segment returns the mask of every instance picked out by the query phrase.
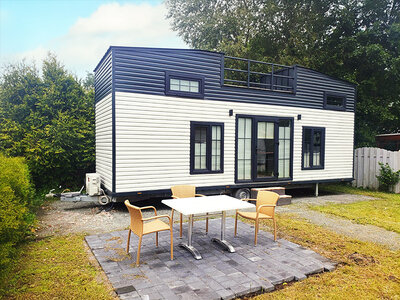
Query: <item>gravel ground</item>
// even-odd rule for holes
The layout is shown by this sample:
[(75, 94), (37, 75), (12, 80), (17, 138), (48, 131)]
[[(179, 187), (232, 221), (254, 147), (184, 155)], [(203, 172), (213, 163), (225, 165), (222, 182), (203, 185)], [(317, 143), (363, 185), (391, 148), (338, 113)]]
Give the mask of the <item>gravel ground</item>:
[[(96, 234), (118, 230), (122, 230), (128, 228), (130, 220), (128, 211), (123, 203), (115, 203), (111, 211), (106, 211), (102, 207), (95, 203), (89, 202), (79, 202), (75, 203), (69, 202), (62, 202), (57, 200), (42, 208), (39, 214), (39, 229), (36, 233), (40, 236), (46, 236), (58, 234), (83, 233), (90, 234)], [(135, 205), (142, 206), (152, 205), (156, 207), (158, 214), (170, 214), (170, 209), (160, 203), (147, 201), (143, 203), (139, 202)], [(153, 210), (146, 210), (144, 214), (145, 217), (152, 215)]]
[(283, 206), (277, 208), (277, 212), (294, 213), (314, 224), (320, 225), (335, 232), (364, 241), (373, 242), (387, 246), (393, 250), (400, 250), (400, 234), (372, 225), (365, 225), (353, 223), (349, 220), (331, 215), (322, 213), (308, 209), (308, 205), (322, 205), (332, 203), (349, 203), (353, 202), (373, 200), (375, 198), (360, 195), (342, 194), (336, 195), (327, 195), (320, 197), (308, 197), (294, 198), (291, 205)]
[[(129, 225), (129, 215), (124, 203), (116, 203), (110, 211), (102, 210), (100, 206), (94, 203), (74, 203), (55, 201), (47, 206), (43, 206), (39, 214), (39, 227), (37, 232), (38, 236), (44, 236), (77, 233), (95, 234), (126, 229)], [(333, 231), (364, 241), (370, 241), (389, 246), (391, 249), (400, 249), (400, 235), (372, 225), (362, 225), (353, 223), (349, 220), (325, 214), (308, 209), (308, 205), (322, 205), (330, 203), (348, 203), (360, 201), (367, 201), (374, 198), (360, 195), (340, 194), (336, 195), (322, 194), (318, 197), (313, 197), (311, 191), (289, 191), (286, 193), (294, 195), (291, 205), (277, 207), (277, 212), (294, 213), (306, 219), (310, 222), (327, 228)], [(134, 203), (139, 206), (155, 205), (158, 214), (170, 214), (170, 209), (160, 203), (160, 199), (155, 199)], [(152, 210), (147, 210), (144, 214), (146, 217), (152, 215)], [(178, 221), (177, 213), (174, 218)]]

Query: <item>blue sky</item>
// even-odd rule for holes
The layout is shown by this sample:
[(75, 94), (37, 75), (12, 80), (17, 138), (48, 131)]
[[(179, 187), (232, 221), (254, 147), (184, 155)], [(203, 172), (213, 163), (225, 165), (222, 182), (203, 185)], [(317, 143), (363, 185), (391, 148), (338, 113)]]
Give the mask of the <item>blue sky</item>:
[(7, 63), (14, 63), (26, 58), (28, 62), (35, 61), (38, 66), (49, 51), (56, 54), (60, 61), (71, 71), (81, 77), (85, 76), (86, 72), (92, 70), (110, 45), (187, 48), (186, 44), (170, 29), (169, 20), (165, 20), (166, 9), (162, 1), (131, 1), (93, 0), (0, 0), (0, 64), (3, 68)]

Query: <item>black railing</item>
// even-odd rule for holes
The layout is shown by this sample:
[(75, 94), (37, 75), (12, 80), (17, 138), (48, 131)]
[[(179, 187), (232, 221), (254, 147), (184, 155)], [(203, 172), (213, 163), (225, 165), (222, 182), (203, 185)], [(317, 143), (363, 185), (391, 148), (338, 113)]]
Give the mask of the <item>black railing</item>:
[(269, 63), (247, 59), (228, 56), (225, 56), (224, 65), (224, 85), (228, 85), (242, 87), (285, 92), (294, 92), (295, 80), (294, 71), (294, 67), (277, 64)]

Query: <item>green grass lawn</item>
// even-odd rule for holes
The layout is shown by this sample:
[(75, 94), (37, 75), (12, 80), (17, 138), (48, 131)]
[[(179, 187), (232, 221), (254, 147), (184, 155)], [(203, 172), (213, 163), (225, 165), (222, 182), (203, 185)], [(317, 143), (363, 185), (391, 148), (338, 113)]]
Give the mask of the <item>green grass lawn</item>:
[(99, 267), (92, 263), (89, 258), (89, 254), (84, 244), (83, 235), (72, 235), (68, 236), (60, 236), (42, 239), (28, 242), (20, 248), (18, 258), (16, 258), (14, 270), (8, 276), (8, 277), (0, 282), (0, 298), (13, 299), (115, 299), (112, 295), (112, 289), (103, 279), (105, 276)]
[(365, 195), (377, 198), (377, 200), (364, 201), (346, 204), (330, 204), (322, 206), (311, 206), (310, 208), (314, 210), (346, 218), (360, 224), (368, 224), (378, 226), (394, 232), (400, 233), (400, 194), (395, 194), (372, 191), (354, 188), (349, 186), (337, 185), (328, 185), (321, 188), (328, 191)]
[[(340, 235), (316, 225), (311, 224), (304, 220), (290, 214), (280, 214), (277, 221), (278, 227), (278, 236), (313, 250), (328, 258), (338, 262), (337, 269), (332, 272), (314, 275), (300, 282), (289, 283), (281, 285), (280, 289), (270, 293), (266, 293), (255, 297), (252, 299), (337, 299), (400, 299), (400, 251), (393, 251), (373, 243), (363, 242)], [(270, 229), (271, 222), (265, 221), (264, 225)]]

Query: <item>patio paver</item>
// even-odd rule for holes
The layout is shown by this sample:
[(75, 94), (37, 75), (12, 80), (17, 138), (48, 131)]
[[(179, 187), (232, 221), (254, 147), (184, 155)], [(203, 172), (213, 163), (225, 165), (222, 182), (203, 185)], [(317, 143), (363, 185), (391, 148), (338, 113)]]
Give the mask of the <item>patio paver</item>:
[[(159, 247), (155, 248), (155, 238), (153, 234), (143, 236), (141, 252), (141, 263), (139, 267), (135, 267), (138, 240), (134, 233), (131, 237), (130, 255), (126, 255), (125, 251), (128, 232), (127, 230), (103, 234), (87, 236), (86, 241), (121, 299), (229, 299), (260, 291), (272, 291), (275, 285), (294, 280), (302, 280), (311, 274), (333, 270), (335, 264), (329, 260), (312, 251), (294, 243), (281, 239), (274, 243), (272, 234), (264, 231), (259, 231), (258, 245), (254, 248), (254, 226), (238, 221), (238, 237), (233, 236), (234, 218), (226, 218), (226, 238), (234, 247), (237, 252), (231, 253), (224, 251), (210, 240), (214, 237), (220, 237), (220, 219), (209, 219), (209, 235), (205, 234), (205, 220), (196, 221), (194, 225), (193, 245), (198, 249), (202, 256), (203, 260), (195, 260), (190, 253), (178, 246), (181, 241), (178, 230), (179, 226), (175, 225), (174, 236), (174, 260), (170, 261), (169, 242), (169, 231), (159, 233)], [(184, 224), (184, 231), (188, 225)]]

